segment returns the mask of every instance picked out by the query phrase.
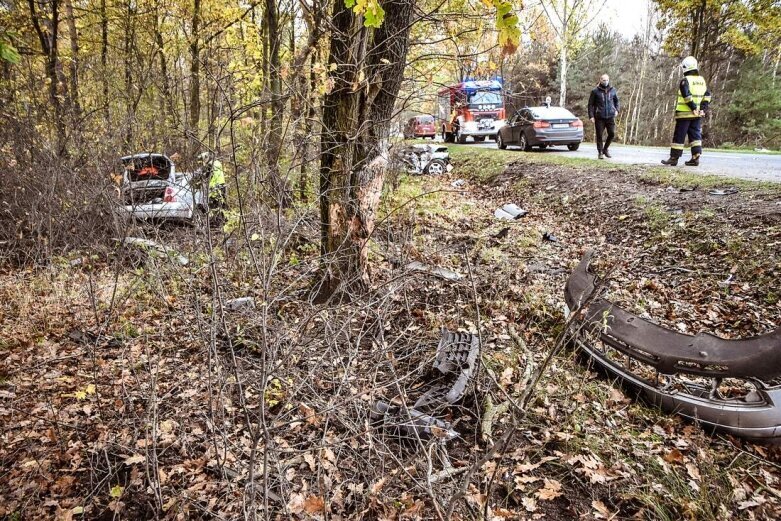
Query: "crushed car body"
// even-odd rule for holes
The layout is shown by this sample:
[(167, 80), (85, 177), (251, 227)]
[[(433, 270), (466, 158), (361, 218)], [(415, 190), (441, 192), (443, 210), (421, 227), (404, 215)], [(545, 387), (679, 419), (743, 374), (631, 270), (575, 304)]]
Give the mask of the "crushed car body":
[(124, 217), (146, 220), (177, 220), (192, 221), (197, 214), (205, 209), (205, 198), (203, 184), (190, 173), (178, 173), (172, 160), (163, 154), (151, 153), (141, 153), (120, 158), (123, 171), (120, 189), (121, 205), (118, 211)]
[(594, 362), (612, 376), (618, 377), (650, 403), (666, 411), (691, 419), (710, 431), (714, 430), (754, 440), (780, 441), (781, 435), (781, 328), (765, 335), (739, 340), (726, 340), (704, 332), (693, 336), (683, 334), (650, 322), (624, 310), (599, 296), (596, 276), (588, 268), (594, 252), (588, 252), (570, 276), (565, 286), (565, 297), (568, 310), (579, 313), (570, 323), (575, 343)]
[(406, 172), (413, 175), (440, 175), (451, 171), (453, 167), (450, 162), (450, 158), (447, 146), (422, 144), (405, 145), (397, 151), (394, 155), (395, 160), (402, 168)]

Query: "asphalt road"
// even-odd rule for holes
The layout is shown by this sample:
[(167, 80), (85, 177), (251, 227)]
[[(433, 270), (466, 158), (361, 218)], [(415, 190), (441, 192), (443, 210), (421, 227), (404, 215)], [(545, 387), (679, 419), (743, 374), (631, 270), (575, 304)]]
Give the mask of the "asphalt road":
[[(698, 172), (754, 180), (781, 182), (781, 154), (754, 153), (704, 150), (699, 167), (689, 167), (683, 166), (683, 162), (691, 157), (688, 148), (678, 166), (669, 168), (685, 169), (689, 172)], [(669, 156), (669, 148), (655, 147), (627, 146), (614, 144), (610, 148), (612, 158), (605, 161), (627, 164), (642, 164), (663, 167), (659, 162)], [(543, 152), (535, 148), (534, 154), (562, 154), (573, 157), (597, 159), (596, 145), (583, 142), (578, 151), (572, 152), (563, 147), (549, 148)], [(468, 145), (486, 148), (496, 148), (495, 142), (473, 143), (469, 140)], [(515, 146), (510, 149), (518, 150)]]

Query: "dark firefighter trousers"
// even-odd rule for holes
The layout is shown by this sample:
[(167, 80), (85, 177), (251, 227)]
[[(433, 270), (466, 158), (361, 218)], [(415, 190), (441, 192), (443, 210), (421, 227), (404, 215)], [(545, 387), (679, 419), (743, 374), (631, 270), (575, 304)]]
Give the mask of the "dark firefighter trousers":
[(675, 120), (675, 126), (670, 155), (671, 158), (680, 158), (683, 153), (685, 142), (687, 135), (691, 149), (691, 153), (693, 157), (702, 153), (702, 141), (701, 118), (681, 118)]

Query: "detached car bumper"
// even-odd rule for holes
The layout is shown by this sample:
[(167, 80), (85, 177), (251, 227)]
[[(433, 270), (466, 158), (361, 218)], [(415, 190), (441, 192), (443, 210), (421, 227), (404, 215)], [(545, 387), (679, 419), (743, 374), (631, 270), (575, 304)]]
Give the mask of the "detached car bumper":
[(183, 204), (164, 203), (162, 204), (151, 204), (131, 206), (129, 205), (119, 207), (117, 211), (122, 216), (128, 218), (144, 219), (145, 220), (150, 219), (190, 220), (193, 216), (193, 210), (190, 206)]
[(739, 340), (727, 340), (708, 334), (686, 335), (647, 321), (620, 308), (596, 295), (596, 276), (588, 270), (592, 252), (588, 252), (566, 282), (565, 297), (568, 309), (579, 314), (570, 324), (575, 344), (598, 366), (611, 375), (620, 378), (625, 385), (638, 391), (650, 403), (668, 412), (677, 414), (698, 422), (705, 428), (747, 438), (777, 442), (781, 440), (781, 328), (765, 335)]

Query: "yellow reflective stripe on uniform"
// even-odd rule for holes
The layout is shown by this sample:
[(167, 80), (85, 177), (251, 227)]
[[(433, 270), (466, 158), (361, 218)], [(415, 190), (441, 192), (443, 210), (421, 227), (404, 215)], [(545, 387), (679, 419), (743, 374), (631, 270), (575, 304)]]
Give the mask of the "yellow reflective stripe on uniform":
[(684, 150), (684, 144), (678, 144), (674, 143), (671, 145), (671, 149), (678, 150)]
[(702, 141), (700, 140), (690, 141), (690, 146), (694, 147), (695, 146), (700, 146), (702, 145)]
[(684, 101), (688, 102), (687, 103), (692, 100), (692, 96), (690, 95), (691, 96), (684, 97)]

